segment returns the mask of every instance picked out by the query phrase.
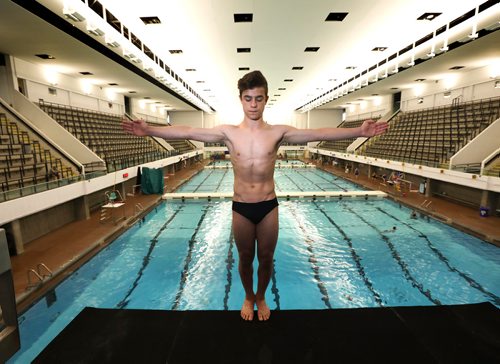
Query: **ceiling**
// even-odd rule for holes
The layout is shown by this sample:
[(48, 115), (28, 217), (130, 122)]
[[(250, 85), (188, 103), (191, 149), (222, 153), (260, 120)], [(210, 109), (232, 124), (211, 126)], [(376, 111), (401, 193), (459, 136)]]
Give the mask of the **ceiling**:
[[(268, 80), (271, 110), (295, 110), (343, 82), (476, 7), (485, 1), (427, 0), (316, 0), (312, 1), (294, 0), (172, 0), (166, 1), (144, 0), (99, 0), (105, 7), (172, 69), (216, 111), (230, 113), (230, 104), (239, 109), (236, 82), (245, 72), (238, 68), (260, 69)], [(178, 91), (181, 99), (166, 92), (167, 87), (142, 70), (143, 65), (135, 65), (126, 60), (128, 67), (91, 48), (22, 8), (10, 0), (2, 0), (0, 4), (0, 51), (33, 63), (57, 65), (61, 71), (75, 77), (92, 79), (95, 84), (117, 83), (116, 91), (126, 94), (132, 90), (137, 92), (132, 97), (149, 97), (170, 106), (176, 110), (193, 110), (198, 108)], [(496, 32), (386, 79), (374, 83), (342, 98), (317, 106), (323, 108), (339, 107), (352, 99), (391, 92), (392, 87), (408, 87), (415, 78), (429, 78), (454, 66), (466, 66), (460, 72), (483, 66), (494, 60), (500, 60), (500, 32)], [(64, 3), (78, 8), (84, 6), (83, 1), (39, 0), (38, 2), (61, 18)], [(500, 19), (499, 3), (488, 9), (489, 16), (483, 22), (485, 26)], [(330, 12), (347, 12), (343, 21), (325, 21)], [(253, 14), (253, 21), (236, 23), (233, 14)], [(139, 17), (158, 17), (160, 24), (146, 25)], [(70, 26), (80, 28), (93, 19), (91, 11), (80, 24), (69, 22)], [(416, 20), (419, 16), (428, 12), (441, 14), (432, 20)], [(33, 55), (41, 53), (53, 55), (56, 60), (43, 60)], [(121, 58), (125, 45), (111, 50)], [(466, 35), (471, 32), (471, 22), (460, 31)], [(424, 43), (419, 53), (429, 53), (430, 47)], [(237, 48), (251, 48), (251, 53), (237, 53)], [(306, 47), (319, 47), (318, 52), (305, 52)], [(94, 76), (81, 76), (80, 71), (90, 71)], [(169, 50), (182, 50), (182, 54), (171, 54)], [(376, 47), (387, 47), (382, 51), (372, 51)], [(107, 34), (115, 30), (110, 27), (105, 29)], [(304, 67), (298, 71), (292, 67)], [(142, 69), (134, 73), (133, 68)]]

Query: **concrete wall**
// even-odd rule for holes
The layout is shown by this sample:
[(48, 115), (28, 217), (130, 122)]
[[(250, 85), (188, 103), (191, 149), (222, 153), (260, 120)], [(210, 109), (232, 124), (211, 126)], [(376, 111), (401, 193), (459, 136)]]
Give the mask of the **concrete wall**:
[[(500, 89), (494, 89), (495, 80), (490, 77), (490, 67), (483, 67), (459, 74), (450, 71), (442, 75), (436, 75), (436, 79), (413, 83), (410, 88), (403, 90), (401, 101), (403, 110), (407, 111), (440, 106), (451, 105), (453, 98), (458, 97), (464, 102), (494, 97), (500, 97)], [(452, 94), (445, 99), (444, 93), (448, 91)], [(419, 104), (417, 102), (419, 98), (423, 98), (423, 102)]]

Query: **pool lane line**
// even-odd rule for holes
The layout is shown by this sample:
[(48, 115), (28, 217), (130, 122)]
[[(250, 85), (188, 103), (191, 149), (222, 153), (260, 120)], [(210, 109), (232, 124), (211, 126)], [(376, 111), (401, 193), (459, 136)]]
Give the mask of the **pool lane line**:
[(223, 301), (223, 309), (227, 311), (228, 309), (228, 304), (229, 294), (231, 290), (232, 280), (232, 271), (233, 265), (235, 261), (233, 251), (234, 241), (234, 237), (232, 228), (231, 227), (230, 235), (228, 241), (228, 251), (226, 261), (227, 278), (227, 282), (225, 288), (225, 293)]
[(274, 296), (274, 302), (276, 303), (276, 307), (275, 310), (280, 310), (280, 299), (279, 290), (277, 287), (277, 283), (275, 265), (276, 259), (273, 258), (273, 264), (271, 278), (271, 283), (272, 283), (271, 287), (271, 291)]
[(147, 254), (144, 256), (142, 265), (138, 273), (136, 278), (131, 287), (125, 296), (116, 306), (116, 307), (121, 309), (126, 307), (129, 302), (129, 298), (137, 286), (139, 282), (142, 277), (144, 271), (147, 267), (150, 261), (151, 255), (158, 241), (158, 239), (161, 234), (175, 217), (185, 206), (180, 206), (162, 226), (155, 235), (150, 241), (150, 245)]
[(446, 257), (438, 248), (434, 246), (430, 240), (427, 235), (415, 228), (411, 225), (399, 219), (395, 216), (385, 211), (379, 207), (376, 207), (376, 209), (397, 221), (401, 224), (406, 226), (412, 230), (417, 232), (419, 237), (424, 238), (428, 246), (447, 267), (450, 271), (456, 273), (466, 281), (471, 287), (476, 289), (480, 291), (484, 294), (488, 296), (493, 300), (495, 305), (500, 306), (500, 298), (491, 292), (486, 289), (479, 283), (465, 273), (452, 266), (449, 261)]
[(228, 169), (226, 169), (225, 171), (224, 169), (224, 173), (223, 175), (220, 179), (218, 184), (214, 191), (214, 192), (218, 192), (221, 184), (225, 177), (228, 171)]
[(388, 237), (376, 226), (371, 223), (349, 207), (345, 205), (345, 208), (358, 217), (359, 219), (379, 233), (379, 234), (387, 245), (390, 251), (393, 258), (398, 264), (403, 272), (406, 280), (410, 282), (413, 287), (418, 289), (429, 301), (436, 305), (443, 305), (438, 299), (433, 297), (429, 289), (425, 290), (423, 284), (417, 281), (415, 277), (411, 273), (406, 262), (402, 259), (394, 245)]
[(327, 308), (332, 309), (329, 297), (328, 291), (320, 275), (320, 267), (316, 264), (318, 260), (317, 259), (313, 247), (314, 240), (310, 237), (305, 228), (299, 221), (296, 211), (289, 206), (289, 210), (295, 219), (298, 224), (298, 226), (302, 232), (305, 240), (307, 244), (307, 249), (309, 253), (309, 258), (308, 260), (311, 266), (313, 273), (314, 280), (316, 281), (318, 288), (322, 296), (321, 300), (323, 301)]
[(363, 266), (361, 262), (361, 257), (357, 253), (352, 243), (352, 240), (340, 226), (336, 223), (333, 220), (318, 204), (317, 202), (313, 202), (317, 208), (340, 233), (347, 244), (350, 252), (355, 264), (359, 275), (362, 279), (364, 283), (367, 288), (371, 293), (376, 302), (379, 306), (383, 306), (383, 302), (381, 298), (379, 293), (375, 289), (372, 283), (366, 274)]
[(212, 174), (213, 172), (213, 170), (209, 170), (209, 172), (206, 177), (205, 177), (203, 181), (201, 181), (198, 185), (192, 192), (196, 192), (203, 184)]
[[(321, 169), (319, 170), (316, 169), (312, 172), (314, 172), (314, 175), (318, 176), (318, 177), (323, 179), (329, 183), (334, 185), (345, 192), (349, 190), (348, 189), (343, 187), (336, 183), (323, 176), (318, 172), (322, 171)], [(324, 171), (322, 172), (327, 173), (335, 177), (336, 176), (328, 172)], [(334, 181), (339, 179), (339, 177), (337, 177), (333, 179), (335, 180)]]
[(171, 310), (177, 310), (179, 306), (183, 293), (187, 279), (189, 275), (190, 264), (192, 259), (193, 250), (196, 242), (196, 236), (199, 230), (208, 211), (212, 207), (209, 203), (208, 206), (204, 210), (202, 215), (199, 220), (195, 229), (188, 243), (188, 251), (185, 260), (183, 270), (181, 273), (181, 277), (179, 283), (179, 287), (176, 296), (172, 305)]

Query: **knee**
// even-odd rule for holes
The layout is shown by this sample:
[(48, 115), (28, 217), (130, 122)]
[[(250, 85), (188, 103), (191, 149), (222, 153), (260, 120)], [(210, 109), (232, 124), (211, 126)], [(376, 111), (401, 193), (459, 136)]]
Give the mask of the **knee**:
[(273, 261), (273, 256), (274, 256), (273, 252), (266, 252), (258, 255), (259, 266), (268, 267), (272, 267)]
[(248, 253), (244, 253), (240, 252), (239, 255), (239, 261), (240, 265), (245, 266), (243, 267), (252, 266), (254, 258), (254, 254)]

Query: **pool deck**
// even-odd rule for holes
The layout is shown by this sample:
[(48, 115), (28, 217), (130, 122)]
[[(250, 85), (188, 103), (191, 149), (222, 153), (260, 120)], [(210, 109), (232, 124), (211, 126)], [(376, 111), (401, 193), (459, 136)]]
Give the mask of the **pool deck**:
[[(92, 213), (90, 219), (77, 221), (68, 224), (27, 244), (24, 253), (11, 258), (18, 312), (22, 312), (31, 302), (42, 295), (58, 281), (65, 278), (68, 274), (124, 230), (127, 226), (137, 218), (134, 214), (134, 207), (138, 202), (147, 210), (152, 208), (161, 201), (161, 195), (145, 195), (139, 194), (132, 197), (128, 195), (124, 208), (126, 220), (116, 224), (99, 222), (100, 210)], [(492, 216), (484, 218), (479, 216), (479, 212), (475, 209), (459, 205), (437, 197), (426, 197), (419, 193), (411, 193), (406, 196), (399, 195), (392, 187), (382, 185), (377, 181), (371, 179), (366, 176), (360, 176), (356, 179), (353, 174), (347, 174), (339, 168), (317, 166), (328, 171), (371, 189), (380, 190), (388, 194), (390, 198), (428, 214), (432, 215), (465, 231), (481, 236), (495, 245), (500, 246), (500, 218)], [(50, 284), (43, 284), (28, 290), (27, 272), (41, 262), (45, 263), (54, 273), (54, 277), (50, 280)], [(166, 183), (168, 192), (172, 192), (180, 185), (207, 165), (210, 161), (206, 160), (204, 162), (181, 170), (170, 176)], [(420, 207), (425, 200), (432, 200), (432, 209), (424, 209)]]

